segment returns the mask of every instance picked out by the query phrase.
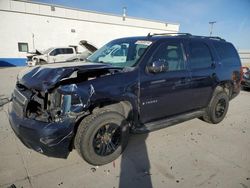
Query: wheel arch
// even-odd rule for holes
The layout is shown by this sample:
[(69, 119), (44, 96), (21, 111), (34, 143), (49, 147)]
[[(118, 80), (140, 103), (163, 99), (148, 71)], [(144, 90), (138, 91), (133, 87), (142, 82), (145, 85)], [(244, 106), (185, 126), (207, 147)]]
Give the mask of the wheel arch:
[(99, 110), (107, 108), (109, 109), (113, 109), (118, 112), (122, 115), (127, 119), (129, 119), (133, 117), (133, 109), (135, 109), (134, 106), (131, 101), (127, 100), (116, 101), (114, 100), (106, 100), (101, 102), (100, 102), (91, 106), (90, 109), (92, 109), (92, 113), (94, 113)]
[(233, 88), (233, 84), (231, 80), (227, 80), (229, 81), (224, 81), (215, 86), (214, 91), (212, 96), (213, 96), (217, 93), (221, 91), (224, 91), (228, 96), (230, 100), (232, 98)]
[(87, 115), (85, 114), (82, 115), (77, 118), (74, 129), (74, 135), (75, 135), (82, 120), (87, 117), (87, 116), (97, 112), (106, 108), (111, 109), (113, 109), (122, 115), (129, 121), (135, 121), (137, 116), (137, 112), (135, 104), (132, 102), (128, 100), (117, 101), (111, 100), (106, 100), (94, 104), (89, 107), (89, 112)]

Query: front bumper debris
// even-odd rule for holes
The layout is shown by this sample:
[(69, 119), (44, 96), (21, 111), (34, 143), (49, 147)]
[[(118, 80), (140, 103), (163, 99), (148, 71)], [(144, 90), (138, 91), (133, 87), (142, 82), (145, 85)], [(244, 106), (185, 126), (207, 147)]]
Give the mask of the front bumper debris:
[(29, 119), (21, 116), (16, 113), (13, 107), (13, 103), (12, 102), (9, 111), (9, 118), (10, 124), (17, 137), (22, 141), (25, 146), (45, 155), (51, 157), (63, 158), (67, 158), (71, 148), (71, 143), (73, 136), (74, 123), (75, 119), (70, 119), (72, 118), (67, 117), (62, 120), (58, 122), (50, 122), (50, 123)]

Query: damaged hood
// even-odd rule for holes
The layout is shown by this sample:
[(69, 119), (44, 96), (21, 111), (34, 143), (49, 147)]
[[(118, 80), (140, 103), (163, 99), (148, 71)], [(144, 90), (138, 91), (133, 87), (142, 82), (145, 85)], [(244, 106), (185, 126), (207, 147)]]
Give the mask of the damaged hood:
[(42, 55), (43, 53), (38, 50), (35, 50), (35, 52), (29, 52), (27, 53), (27, 57), (32, 57), (38, 55)]
[(75, 63), (68, 63), (52, 64), (35, 67), (35, 68), (24, 71), (18, 75), (18, 84), (21, 84), (30, 89), (34, 89), (40, 91), (47, 91), (52, 88), (59, 82), (63, 79), (66, 78), (70, 77), (75, 71), (80, 71), (84, 73), (85, 72), (102, 69), (119, 69), (119, 68), (111, 66), (111, 65), (100, 63), (85, 63), (81, 62), (77, 63), (73, 62)]
[(89, 42), (85, 40), (81, 40), (79, 43), (79, 46), (80, 44), (83, 48), (84, 47), (91, 53), (95, 52), (97, 49), (95, 46), (89, 43), (87, 43)]

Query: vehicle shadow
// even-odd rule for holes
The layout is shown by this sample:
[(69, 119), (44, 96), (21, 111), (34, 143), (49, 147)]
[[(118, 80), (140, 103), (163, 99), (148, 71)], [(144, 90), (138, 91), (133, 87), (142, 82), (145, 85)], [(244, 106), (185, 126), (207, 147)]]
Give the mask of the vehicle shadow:
[(249, 92), (250, 90), (250, 88), (248, 87), (241, 87), (241, 91), (245, 91)]
[(123, 153), (121, 157), (120, 175), (119, 188), (133, 188), (135, 187), (152, 188), (151, 176), (150, 171), (150, 165), (146, 144), (145, 142), (148, 135), (149, 134), (138, 134), (134, 135), (131, 135), (129, 141), (128, 146)]

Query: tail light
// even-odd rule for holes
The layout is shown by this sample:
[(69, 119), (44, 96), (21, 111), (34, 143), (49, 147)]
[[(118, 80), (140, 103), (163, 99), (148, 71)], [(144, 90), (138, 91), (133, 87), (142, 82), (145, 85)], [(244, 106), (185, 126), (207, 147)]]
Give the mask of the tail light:
[(242, 75), (243, 75), (241, 71), (240, 73), (236, 71), (234, 71), (232, 75), (232, 80), (236, 82), (240, 82), (242, 79)]

